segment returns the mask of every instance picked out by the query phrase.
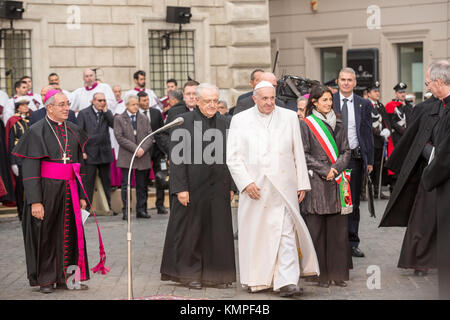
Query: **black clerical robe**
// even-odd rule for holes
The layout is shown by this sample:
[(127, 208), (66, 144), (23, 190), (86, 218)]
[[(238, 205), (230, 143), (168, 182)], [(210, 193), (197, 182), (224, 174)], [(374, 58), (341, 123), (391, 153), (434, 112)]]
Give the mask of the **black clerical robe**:
[(381, 227), (398, 226), (407, 226), (399, 261), (398, 267), (420, 269), (436, 268), (437, 264), (436, 233), (437, 228), (436, 219), (436, 191), (425, 191), (422, 179), (422, 173), (428, 164), (432, 148), (436, 144), (438, 132), (443, 120), (441, 103), (427, 104), (426, 108), (408, 127), (387, 162), (386, 166), (397, 174), (398, 178), (380, 224)]
[[(69, 159), (67, 163), (81, 163), (81, 177), (84, 172), (84, 162), (82, 156), (82, 151), (87, 140), (87, 136), (82, 129), (68, 121), (64, 124), (59, 124), (50, 120), (46, 117), (31, 127), (19, 141), (13, 150), (14, 155), (22, 158), (23, 178), (25, 193), (25, 208), (23, 218), (24, 245), (26, 254), (27, 274), (31, 286), (45, 286), (55, 284), (66, 284), (66, 280), (70, 275), (65, 273), (70, 265), (78, 266), (79, 254), (84, 255), (84, 260), (85, 276), (82, 275), (80, 281), (89, 280), (89, 272), (86, 248), (86, 243), (83, 230), (84, 248), (84, 254), (80, 253), (78, 249), (78, 238), (74, 211), (72, 207), (72, 197), (70, 187), (67, 180), (43, 178), (41, 174), (41, 167), (44, 162), (59, 163), (64, 163), (63, 158), (66, 140), (68, 138), (66, 154)], [(44, 207), (44, 219), (40, 220), (32, 216), (31, 207), (32, 203), (42, 203)], [(85, 199), (84, 193), (78, 183), (78, 193), (80, 199)], [(61, 146), (58, 142), (55, 132), (59, 139)]]
[[(226, 164), (225, 145), (226, 130), (229, 126), (229, 120), (218, 113), (213, 117), (208, 119), (196, 107), (195, 111), (183, 114), (184, 123), (171, 132), (170, 190), (172, 199), (172, 205), (166, 235), (160, 272), (162, 280), (169, 280), (180, 282), (198, 281), (205, 285), (229, 284), (236, 281), (235, 259), (230, 198), (230, 191), (235, 189), (230, 173)], [(189, 203), (187, 207), (183, 206), (177, 199), (177, 192), (189, 191)], [(206, 134), (214, 132), (207, 129), (216, 129), (217, 137), (200, 139)], [(211, 155), (216, 159), (210, 165), (207, 157), (202, 154)], [(217, 142), (215, 150), (211, 148), (212, 139)], [(179, 159), (179, 155), (185, 155), (184, 160)], [(183, 136), (181, 140), (177, 134), (181, 132)]]
[(0, 185), (0, 201), (4, 203), (10, 203), (15, 201), (14, 189), (12, 179), (12, 173), (10, 167), (11, 166), (10, 159), (6, 145), (5, 127), (2, 120), (0, 123), (0, 180), (1, 178)]
[(450, 299), (450, 252), (449, 248), (450, 238), (450, 160), (450, 95), (441, 102), (444, 109), (442, 120), (437, 137), (435, 147), (435, 156), (431, 163), (425, 169), (423, 175), (423, 185), (427, 191), (435, 190), (437, 199), (437, 239), (438, 261), (438, 271), (439, 297), (442, 299)]

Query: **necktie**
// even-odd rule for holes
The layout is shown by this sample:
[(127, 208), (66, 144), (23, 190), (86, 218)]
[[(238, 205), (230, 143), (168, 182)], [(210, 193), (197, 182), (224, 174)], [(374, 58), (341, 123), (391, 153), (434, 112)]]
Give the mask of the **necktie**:
[(101, 116), (101, 114), (102, 113), (98, 112), (96, 114), (96, 123), (99, 124)]
[(346, 128), (347, 126), (348, 128), (348, 112), (347, 101), (350, 101), (346, 98), (343, 99), (343, 104), (341, 110), (342, 120)]
[(131, 115), (132, 125), (134, 130), (138, 129), (137, 128), (136, 119), (136, 115)]
[(148, 110), (146, 110), (145, 112), (144, 110), (144, 115), (148, 118), (149, 118), (148, 115)]

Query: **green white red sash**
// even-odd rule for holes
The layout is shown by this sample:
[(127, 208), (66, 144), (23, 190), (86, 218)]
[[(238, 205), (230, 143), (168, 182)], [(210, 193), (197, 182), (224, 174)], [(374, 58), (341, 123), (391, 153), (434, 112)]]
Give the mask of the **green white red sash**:
[(335, 163), (339, 155), (337, 146), (333, 136), (322, 120), (317, 117), (313, 114), (309, 115), (311, 116), (306, 117), (305, 121), (310, 129), (318, 140), (320, 144), (326, 153), (333, 165)]
[[(319, 142), (325, 152), (329, 158), (333, 165), (337, 160), (339, 155), (337, 145), (332, 134), (323, 121), (313, 114), (305, 118), (306, 123), (312, 132)], [(335, 178), (336, 183), (338, 184), (340, 196), (341, 210), (341, 214), (347, 214), (352, 212), (352, 202), (350, 188), (350, 181), (351, 169), (345, 170)]]

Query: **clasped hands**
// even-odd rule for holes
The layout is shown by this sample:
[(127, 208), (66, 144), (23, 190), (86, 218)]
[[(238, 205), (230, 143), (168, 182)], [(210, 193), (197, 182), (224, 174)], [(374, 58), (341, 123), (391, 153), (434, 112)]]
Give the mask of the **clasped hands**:
[[(177, 193), (177, 198), (180, 203), (184, 206), (186, 206), (188, 205), (190, 201), (189, 200), (189, 193), (188, 191), (185, 191)], [(230, 201), (232, 201), (234, 197), (234, 191), (230, 191)]]
[[(33, 203), (31, 206), (32, 216), (40, 220), (44, 220), (44, 207), (42, 203)], [(80, 199), (80, 205), (81, 209), (85, 210), (87, 206), (87, 204), (85, 200), (84, 199)]]
[[(255, 200), (259, 200), (261, 196), (260, 192), (260, 188), (256, 186), (257, 185), (253, 182), (252, 181), (244, 190), (244, 192), (248, 192), (247, 193), (251, 199)], [(298, 190), (300, 191), (297, 191), (298, 195), (298, 201), (300, 204), (303, 200), (306, 194), (306, 191), (302, 190)]]

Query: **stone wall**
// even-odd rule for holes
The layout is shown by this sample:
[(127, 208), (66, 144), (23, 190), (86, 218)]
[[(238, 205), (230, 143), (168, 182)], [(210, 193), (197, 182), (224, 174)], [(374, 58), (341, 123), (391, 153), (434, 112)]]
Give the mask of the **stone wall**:
[[(141, 68), (148, 71), (148, 29), (162, 28), (170, 30), (179, 27), (165, 22), (166, 6), (190, 6), (192, 15), (191, 24), (184, 25), (183, 30), (196, 30), (196, 73), (198, 81), (211, 81), (220, 88), (222, 97), (233, 105), (238, 95), (249, 90), (249, 74), (256, 67), (270, 68), (271, 59), (268, 0), (237, 1), (219, 0), (30, 0), (24, 2), (25, 11), (23, 19), (14, 23), (14, 27), (32, 29), (33, 78), (35, 90), (45, 85), (49, 72), (56, 72), (60, 75), (63, 87), (71, 91), (82, 86), (82, 71), (88, 67), (101, 68), (100, 78), (111, 85), (118, 84), (125, 90), (133, 87), (132, 76), (136, 69)], [(78, 28), (74, 27), (78, 11), (80, 19)], [(1, 26), (9, 26), (9, 21), (0, 21)]]
[[(397, 49), (396, 44), (408, 42), (423, 42), (423, 53), (424, 75), (427, 66), (432, 60), (449, 58), (450, 54), (449, 22), (450, 6), (447, 0), (398, 0), (394, 1), (384, 0), (377, 1), (369, 0), (354, 1), (350, 0), (318, 0), (318, 12), (311, 11), (310, 1), (286, 0), (270, 0), (269, 5), (272, 46), (280, 50), (278, 71), (320, 79), (320, 64), (319, 47), (342, 46), (344, 50), (344, 61), (346, 60), (345, 51), (351, 48), (379, 48), (381, 92), (386, 102), (393, 94), (392, 88), (398, 81)], [(377, 5), (380, 9), (380, 28), (368, 28), (367, 23), (369, 16), (367, 11), (370, 5)]]

